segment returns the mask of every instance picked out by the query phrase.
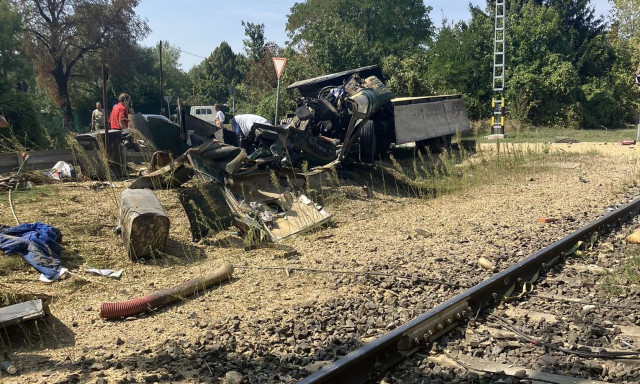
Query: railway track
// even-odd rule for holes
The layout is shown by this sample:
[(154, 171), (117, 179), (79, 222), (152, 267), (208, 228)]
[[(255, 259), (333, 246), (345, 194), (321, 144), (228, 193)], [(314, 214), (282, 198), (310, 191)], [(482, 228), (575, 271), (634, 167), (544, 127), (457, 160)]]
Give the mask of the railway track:
[[(637, 296), (626, 293), (626, 299), (613, 304), (607, 304), (607, 297), (596, 297), (592, 289), (595, 283), (593, 268), (585, 267), (581, 258), (568, 258), (564, 256), (598, 257), (598, 247), (611, 248), (615, 239), (597, 240), (609, 232), (609, 237), (621, 236), (611, 230), (635, 217), (640, 210), (640, 198), (637, 198), (514, 265), (471, 287), (445, 302), (306, 377), (299, 383), (362, 383), (381, 378), (383, 382), (450, 382), (465, 372), (473, 378), (479, 377), (490, 378), (490, 382), (508, 379), (556, 383), (603, 383), (589, 378), (594, 376), (620, 382), (640, 382), (640, 369), (631, 365), (640, 363), (640, 328), (634, 325), (638, 320)], [(535, 284), (536, 293), (530, 293)], [(430, 351), (423, 347), (433, 345)], [(390, 368), (401, 362), (400, 367)], [(585, 247), (592, 252), (584, 253)]]

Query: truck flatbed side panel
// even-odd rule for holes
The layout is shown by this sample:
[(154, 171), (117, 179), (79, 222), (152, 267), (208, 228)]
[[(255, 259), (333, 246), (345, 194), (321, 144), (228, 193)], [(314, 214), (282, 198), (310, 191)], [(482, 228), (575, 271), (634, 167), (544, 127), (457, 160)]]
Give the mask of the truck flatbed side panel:
[(395, 98), (390, 101), (396, 106), (411, 104), (415, 104), (429, 102), (433, 102), (447, 100), (461, 99), (463, 97), (459, 94), (455, 94), (453, 95), (443, 95), (431, 96), (409, 97), (405, 97)]
[(409, 100), (400, 100), (394, 101), (395, 128), (396, 136), (396, 144), (403, 144), (456, 133), (470, 130), (470, 126), (464, 101), (459, 97), (438, 96), (427, 98), (411, 98), (413, 102), (406, 103)]

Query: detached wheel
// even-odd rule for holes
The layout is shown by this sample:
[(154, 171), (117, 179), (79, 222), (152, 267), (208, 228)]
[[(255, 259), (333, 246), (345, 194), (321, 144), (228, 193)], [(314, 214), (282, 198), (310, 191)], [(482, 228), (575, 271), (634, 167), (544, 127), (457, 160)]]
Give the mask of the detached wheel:
[(376, 139), (374, 122), (369, 119), (360, 130), (360, 138), (359, 142), (360, 152), (360, 162), (372, 164), (376, 158)]

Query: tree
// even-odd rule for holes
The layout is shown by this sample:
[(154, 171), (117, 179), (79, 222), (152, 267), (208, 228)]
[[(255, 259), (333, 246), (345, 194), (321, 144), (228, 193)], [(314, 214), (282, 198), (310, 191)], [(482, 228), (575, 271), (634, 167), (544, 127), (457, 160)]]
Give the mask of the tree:
[(30, 148), (47, 146), (44, 132), (38, 121), (35, 107), (31, 96), (25, 93), (17, 91), (14, 86), (16, 81), (26, 81), (31, 82), (33, 79), (30, 65), (27, 60), (19, 51), (21, 36), (21, 17), (6, 1), (0, 0), (0, 112), (10, 124), (11, 130), (2, 129), (0, 144), (1, 150), (17, 150), (16, 146)]
[(244, 49), (247, 56), (251, 61), (257, 61), (260, 57), (263, 49), (265, 45), (264, 24), (256, 24), (249, 22), (242, 21), (241, 24), (244, 28), (247, 39), (243, 40)]
[(72, 118), (72, 107), (68, 85), (75, 68), (89, 54), (111, 49), (117, 51), (119, 47), (132, 45), (147, 34), (149, 29), (146, 23), (136, 15), (134, 9), (140, 0), (14, 0), (24, 19), (25, 45), (26, 51), (33, 60), (41, 83), (53, 96), (64, 115), (66, 125)]
[(380, 63), (383, 57), (391, 55), (403, 56), (426, 44), (433, 31), (432, 23), (428, 15), (432, 7), (426, 7), (422, 0), (308, 0), (293, 5), (286, 26), (292, 45), (318, 63), (325, 71), (329, 72), (348, 69), (357, 66)]
[(8, 2), (0, 0), (0, 93), (11, 88), (16, 81), (24, 81), (32, 78), (32, 70), (27, 58), (18, 50), (21, 39), (21, 17), (16, 11), (11, 8)]
[[(158, 114), (160, 110), (163, 97), (160, 93), (159, 80), (159, 52), (158, 47), (147, 47), (135, 46), (133, 50), (128, 54), (131, 58), (126, 67), (119, 70), (111, 70), (108, 83), (108, 107), (117, 102), (117, 97), (120, 92), (126, 92), (131, 95), (134, 108), (136, 112)], [(191, 95), (192, 87), (191, 78), (179, 66), (180, 49), (164, 41), (163, 46), (163, 86), (164, 94), (173, 96), (173, 103), (179, 97), (185, 99)], [(92, 111), (96, 101), (102, 101), (101, 81), (99, 79), (99, 73), (90, 73), (85, 77), (75, 77), (71, 79), (72, 91), (74, 109), (80, 109), (84, 111)], [(89, 59), (89, 68), (99, 68), (99, 62), (110, 62), (109, 58), (101, 58), (97, 57)], [(162, 107), (166, 107), (164, 100)]]
[(611, 11), (613, 19), (615, 23), (615, 30), (617, 33), (617, 37), (621, 40), (629, 40), (634, 39), (637, 41), (640, 34), (640, 1), (636, 0), (610, 0), (613, 6)]
[(227, 42), (223, 41), (212, 53), (209, 57), (202, 62), (192, 73), (194, 77), (194, 94), (189, 101), (192, 104), (209, 104), (213, 102), (226, 102), (229, 96), (228, 87), (237, 84), (241, 81), (241, 73), (237, 65), (238, 59)]
[(387, 56), (382, 63), (387, 80), (387, 84), (396, 96), (415, 96), (459, 93), (463, 94), (470, 117), (477, 119), (488, 116), (490, 112), (487, 107), (491, 98), (491, 75), (493, 20), (478, 7), (470, 6), (471, 21), (449, 24), (445, 21), (434, 39), (428, 42), (426, 49), (417, 49), (412, 53), (399, 56)]

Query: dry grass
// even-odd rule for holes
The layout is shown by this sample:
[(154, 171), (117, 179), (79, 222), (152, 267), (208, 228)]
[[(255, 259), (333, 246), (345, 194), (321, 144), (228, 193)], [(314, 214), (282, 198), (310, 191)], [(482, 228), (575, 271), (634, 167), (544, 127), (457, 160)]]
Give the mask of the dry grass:
[[(580, 187), (598, 188), (612, 198), (629, 183), (637, 181), (636, 156), (623, 160), (608, 153), (604, 147), (484, 145), (475, 156), (442, 154), (437, 159), (398, 151), (386, 164), (416, 184), (419, 188), (408, 187), (385, 174), (374, 172), (356, 172), (355, 178), (347, 180), (337, 172), (331, 172), (320, 179), (318, 185), (304, 191), (336, 216), (334, 227), (293, 238), (284, 242), (299, 252), (293, 256), (286, 251), (262, 247), (248, 252), (244, 251), (244, 240), (227, 231), (198, 244), (192, 243), (187, 218), (178, 199), (178, 190), (155, 191), (172, 222), (168, 250), (143, 264), (128, 261), (121, 239), (113, 233), (117, 220), (117, 202), (121, 192), (130, 182), (116, 182), (114, 188), (92, 192), (85, 183), (39, 186), (30, 191), (18, 191), (12, 197), (21, 222), (40, 221), (61, 228), (63, 235), (63, 265), (72, 271), (70, 279), (52, 284), (37, 283), (37, 273), (18, 258), (0, 256), (0, 263), (6, 262), (11, 270), (0, 276), (0, 299), (7, 303), (23, 297), (18, 294), (28, 292), (30, 296), (47, 296), (56, 323), (41, 323), (37, 332), (32, 329), (30, 343), (12, 343), (8, 351), (33, 353), (35, 349), (53, 363), (75, 360), (99, 350), (117, 338), (134, 339), (151, 347), (184, 332), (195, 338), (200, 330), (185, 329), (185, 320), (192, 313), (210, 322), (223, 321), (230, 314), (246, 314), (255, 318), (272, 316), (283, 308), (289, 308), (313, 300), (320, 302), (336, 296), (358, 295), (358, 287), (335, 287), (335, 282), (320, 274), (293, 273), (289, 276), (284, 271), (237, 269), (235, 280), (184, 304), (157, 312), (136, 322), (99, 322), (96, 316), (101, 302), (131, 299), (210, 272), (226, 260), (237, 266), (295, 265), (301, 267), (348, 269), (374, 262), (393, 264), (394, 253), (407, 244), (414, 248), (433, 250), (439, 237), (461, 236), (460, 219), (455, 212), (464, 212), (468, 220), (475, 219), (472, 214), (487, 206), (487, 201), (499, 201), (499, 209), (511, 209), (510, 194), (527, 194), (529, 180), (553, 180), (557, 184), (583, 171), (565, 165), (576, 163), (589, 170), (595, 169), (591, 165), (604, 162), (613, 176), (599, 178), (599, 186), (577, 182)], [(126, 269), (120, 281), (93, 276), (84, 272), (88, 267)], [(6, 194), (0, 195), (0, 223), (13, 223)], [(536, 224), (541, 211), (539, 207), (521, 213), (510, 225), (517, 225), (519, 219)], [(406, 240), (416, 227), (428, 228), (434, 239)], [(425, 252), (404, 269), (434, 267)], [(439, 218), (453, 217), (454, 223), (441, 224)], [(55, 335), (55, 338), (33, 336), (33, 332)], [(569, 203), (561, 208), (570, 213), (575, 208)], [(626, 175), (615, 174), (621, 168), (630, 170)], [(113, 351), (120, 357), (125, 351)]]

